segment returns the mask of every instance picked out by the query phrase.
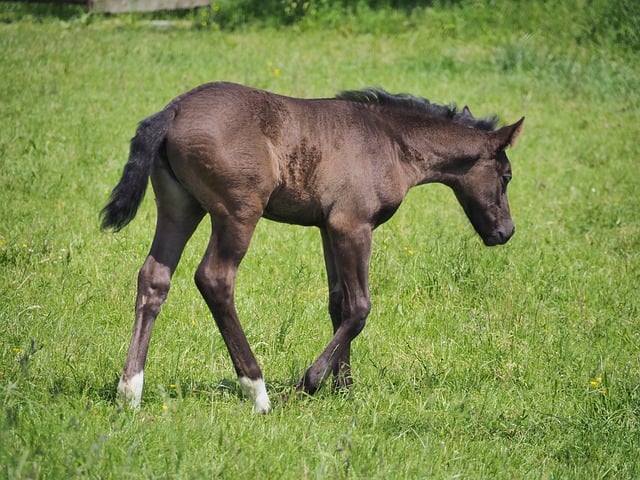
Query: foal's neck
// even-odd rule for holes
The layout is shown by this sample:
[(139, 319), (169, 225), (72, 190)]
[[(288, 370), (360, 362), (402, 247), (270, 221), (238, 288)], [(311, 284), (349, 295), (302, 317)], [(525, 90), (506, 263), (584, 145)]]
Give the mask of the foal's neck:
[(407, 148), (403, 159), (410, 182), (412, 186), (428, 183), (448, 183), (448, 179), (453, 175), (459, 175), (461, 169), (468, 165), (468, 161), (481, 156), (486, 142), (486, 132), (452, 123), (437, 122), (408, 132), (402, 137)]

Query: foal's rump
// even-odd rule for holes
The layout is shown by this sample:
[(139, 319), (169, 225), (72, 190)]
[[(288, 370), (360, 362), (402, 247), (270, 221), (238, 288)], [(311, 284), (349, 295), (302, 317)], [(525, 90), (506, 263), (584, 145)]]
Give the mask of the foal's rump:
[(210, 213), (215, 216), (224, 216), (230, 213), (253, 216), (262, 212), (277, 183), (277, 167), (268, 137), (260, 130), (260, 118), (256, 116), (261, 104), (257, 101), (253, 107), (247, 104), (246, 92), (240, 90), (238, 85), (217, 83), (202, 86), (176, 99), (167, 107), (175, 110), (175, 117), (166, 135), (166, 158), (176, 178), (200, 203)]

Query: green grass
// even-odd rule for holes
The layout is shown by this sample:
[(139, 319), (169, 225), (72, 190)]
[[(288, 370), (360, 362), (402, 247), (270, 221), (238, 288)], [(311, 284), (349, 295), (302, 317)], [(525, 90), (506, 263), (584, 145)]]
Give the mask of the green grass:
[[(639, 175), (640, 74), (632, 3), (618, 1), (619, 14), (605, 2), (566, 2), (446, 2), (440, 7), (331, 9), (289, 20), (290, 26), (273, 28), (279, 19), (211, 28), (213, 10), (168, 16), (176, 25), (161, 29), (148, 22), (164, 15), (94, 16), (77, 9), (0, 3), (0, 418), (0, 478), (637, 478), (640, 474), (640, 295), (640, 179)], [(155, 215), (151, 193), (133, 223), (119, 235), (100, 234), (98, 213), (120, 174), (136, 124), (178, 94), (201, 83), (222, 78), (294, 96), (329, 96), (340, 90), (372, 86), (421, 95), (441, 103), (469, 104), (475, 115), (497, 113), (506, 124), (526, 115), (525, 133), (510, 155), (515, 173), (509, 196), (518, 233), (504, 248), (484, 248), (448, 189), (434, 185), (413, 190), (396, 216), (375, 233), (371, 275), (373, 309), (366, 327), (353, 346), (354, 389), (346, 395), (323, 389), (313, 398), (294, 399), (266, 416), (256, 416), (240, 394), (224, 345), (191, 279), (209, 235), (204, 223), (186, 250), (152, 339), (141, 410), (122, 410), (115, 401), (115, 389), (129, 341), (137, 272), (149, 247)], [(237, 306), (272, 393), (288, 387), (323, 348), (330, 336), (320, 239), (316, 230), (261, 222), (238, 278)]]

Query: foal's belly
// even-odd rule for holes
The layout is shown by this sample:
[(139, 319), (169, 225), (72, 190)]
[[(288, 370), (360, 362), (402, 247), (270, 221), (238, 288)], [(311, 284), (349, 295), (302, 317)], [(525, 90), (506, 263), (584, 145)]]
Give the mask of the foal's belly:
[(263, 212), (263, 217), (275, 221), (306, 226), (320, 226), (323, 222), (323, 217), (322, 210), (318, 201), (312, 197), (307, 195), (288, 191), (284, 189), (275, 190), (270, 198)]

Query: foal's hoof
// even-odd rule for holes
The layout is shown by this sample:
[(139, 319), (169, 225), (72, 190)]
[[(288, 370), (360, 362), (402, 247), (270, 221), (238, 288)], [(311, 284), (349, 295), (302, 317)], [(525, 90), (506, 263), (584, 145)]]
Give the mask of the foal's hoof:
[(123, 374), (118, 384), (117, 391), (117, 401), (122, 405), (126, 405), (133, 409), (139, 408), (141, 401), (143, 384), (144, 382), (144, 375), (142, 371), (141, 372), (131, 377), (129, 377)]
[(321, 385), (318, 384), (318, 382), (314, 382), (307, 378), (307, 373), (295, 384), (295, 392), (298, 393), (310, 395), (314, 395), (315, 393)]
[(254, 413), (266, 414), (271, 410), (270, 401), (266, 389), (264, 381), (262, 378), (252, 379), (243, 376), (238, 379), (243, 392), (251, 401), (253, 405), (253, 409)]

